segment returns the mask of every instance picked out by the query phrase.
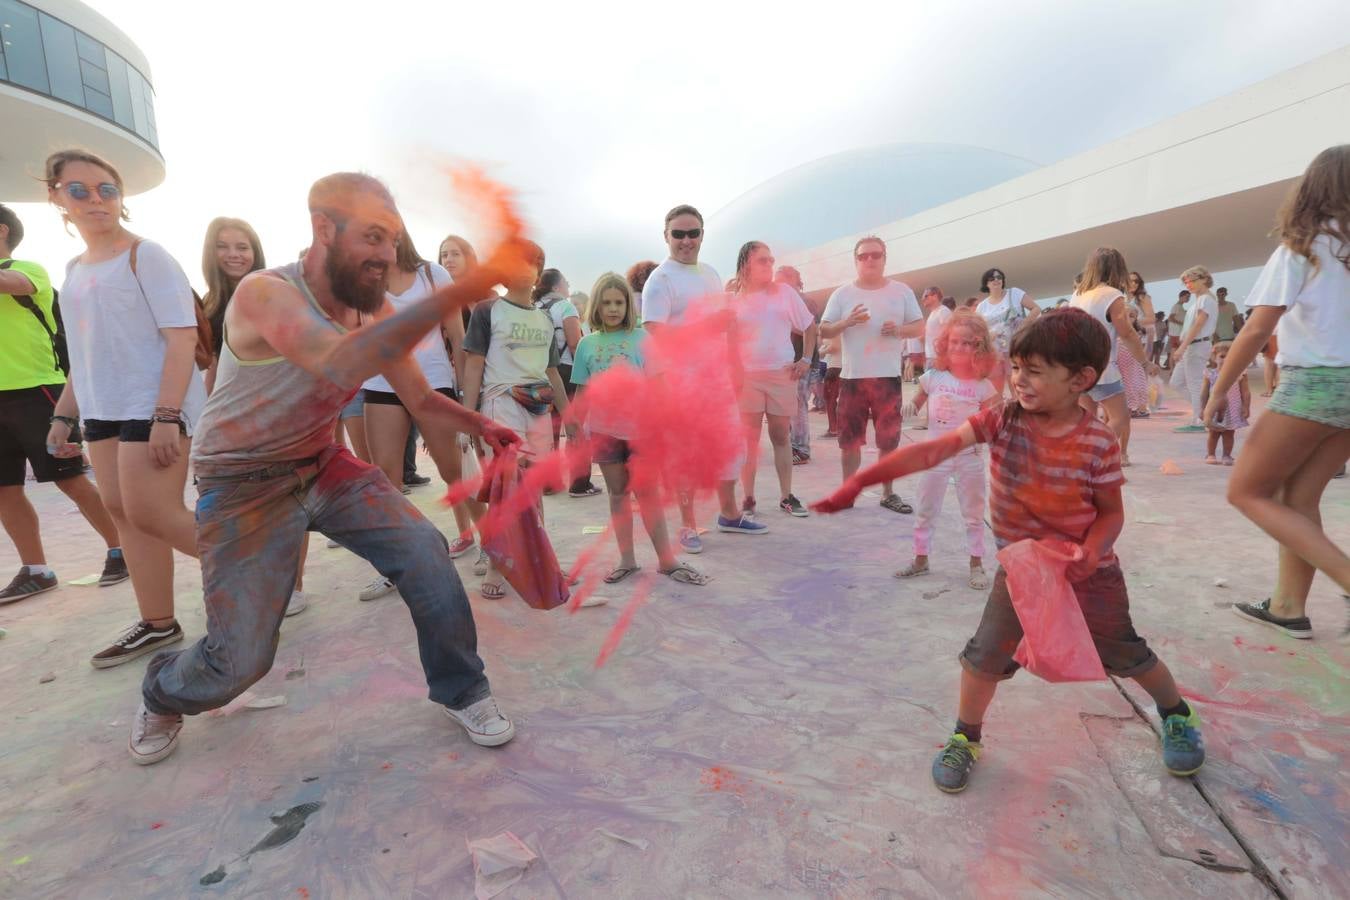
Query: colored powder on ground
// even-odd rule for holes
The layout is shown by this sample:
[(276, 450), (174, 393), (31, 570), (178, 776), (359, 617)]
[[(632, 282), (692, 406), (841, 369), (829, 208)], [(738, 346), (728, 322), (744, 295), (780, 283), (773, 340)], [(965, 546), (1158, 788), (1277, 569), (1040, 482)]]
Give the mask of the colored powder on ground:
[(652, 586), (651, 576), (647, 576), (641, 580), (628, 604), (621, 613), (607, 636), (595, 661), (595, 669), (603, 667), (611, 655), (618, 647), (638, 610), (648, 599)]

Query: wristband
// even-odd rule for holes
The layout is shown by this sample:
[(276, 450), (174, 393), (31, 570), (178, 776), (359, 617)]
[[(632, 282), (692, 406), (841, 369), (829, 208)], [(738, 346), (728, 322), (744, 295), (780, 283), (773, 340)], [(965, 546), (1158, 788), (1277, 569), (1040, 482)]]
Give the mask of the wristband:
[(184, 423), (180, 415), (168, 415), (157, 412), (150, 420), (155, 423), (177, 424), (181, 427)]
[(53, 415), (50, 420), (49, 424), (54, 424), (59, 421), (64, 423), (72, 430), (78, 427), (79, 423), (78, 419), (71, 417), (59, 415)]

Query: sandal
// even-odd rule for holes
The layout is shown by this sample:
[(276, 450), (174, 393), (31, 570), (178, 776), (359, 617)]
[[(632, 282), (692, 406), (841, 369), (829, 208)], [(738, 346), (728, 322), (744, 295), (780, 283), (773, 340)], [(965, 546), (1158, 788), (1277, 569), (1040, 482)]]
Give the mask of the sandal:
[(904, 569), (893, 572), (893, 577), (904, 579), (929, 574), (931, 571), (927, 563), (919, 565), (912, 563)]
[(636, 566), (628, 567), (620, 566), (611, 571), (604, 579), (605, 584), (617, 584), (639, 570), (640, 567)]
[(1235, 459), (1230, 456), (1224, 456), (1222, 459), (1222, 465), (1232, 467), (1235, 463)]
[(986, 590), (989, 586), (989, 581), (986, 573), (982, 566), (972, 566), (970, 569), (970, 575), (968, 583), (969, 587), (976, 590)]
[(905, 501), (897, 494), (891, 494), (880, 501), (880, 506), (897, 513), (904, 514), (909, 514), (913, 513), (913, 508), (909, 503)]
[(504, 599), (506, 595), (504, 584), (496, 582), (484, 581), (480, 587), (480, 594), (483, 599), (492, 600)]
[(1219, 460), (1215, 456), (1211, 455), (1207, 455), (1204, 460), (1205, 464), (1210, 465), (1220, 465)]
[(709, 576), (700, 572), (688, 564), (680, 561), (674, 568), (667, 570), (659, 570), (661, 575), (665, 575), (680, 583), (697, 586), (703, 586), (713, 579)]

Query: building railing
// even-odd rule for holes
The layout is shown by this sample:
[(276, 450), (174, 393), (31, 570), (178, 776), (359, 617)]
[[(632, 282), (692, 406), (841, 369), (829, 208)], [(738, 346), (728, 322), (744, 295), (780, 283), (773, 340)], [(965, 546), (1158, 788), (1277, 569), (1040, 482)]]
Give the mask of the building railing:
[(145, 76), (113, 50), (69, 24), (18, 0), (0, 0), (0, 81), (37, 93), (83, 110), (131, 132), (159, 151), (153, 101), (153, 88)]

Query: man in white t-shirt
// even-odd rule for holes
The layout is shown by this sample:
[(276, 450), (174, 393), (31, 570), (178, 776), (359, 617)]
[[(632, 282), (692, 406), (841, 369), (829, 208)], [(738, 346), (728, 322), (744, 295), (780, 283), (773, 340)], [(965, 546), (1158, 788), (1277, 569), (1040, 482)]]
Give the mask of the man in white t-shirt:
[[(836, 289), (827, 302), (819, 330), (823, 338), (840, 338), (842, 361), (837, 413), (843, 477), (848, 480), (859, 468), (868, 419), (873, 422), (877, 449), (884, 455), (898, 447), (901, 430), (903, 340), (924, 336), (924, 319), (913, 291), (905, 284), (885, 278), (886, 244), (881, 238), (870, 236), (860, 239), (853, 249), (857, 279)], [(911, 513), (913, 508), (893, 491), (893, 482), (885, 482), (882, 506), (895, 512)]]
[(1192, 421), (1173, 430), (1184, 433), (1206, 431), (1201, 417), (1203, 410), (1201, 400), (1204, 372), (1212, 347), (1212, 339), (1217, 323), (1218, 303), (1211, 291), (1213, 280), (1208, 270), (1196, 265), (1182, 274), (1181, 281), (1193, 293), (1185, 315), (1178, 346), (1171, 356), (1174, 372), (1170, 384), (1190, 400), (1193, 416)]
[[(691, 315), (691, 306), (706, 298), (722, 296), (721, 276), (709, 265), (699, 262), (698, 257), (704, 233), (703, 218), (697, 209), (689, 205), (678, 205), (666, 214), (663, 232), (670, 254), (651, 274), (643, 287), (642, 298), (643, 327), (655, 337), (663, 326), (681, 326)], [(738, 460), (719, 476), (718, 496), (721, 513), (718, 520), (718, 531), (761, 535), (768, 527), (741, 513), (735, 501), (735, 485), (743, 460)], [(693, 498), (689, 490), (678, 491), (682, 525), (679, 534), (680, 545), (687, 553), (700, 554), (703, 548), (693, 506)], [(740, 428), (740, 419), (728, 374), (728, 409), (708, 409), (709, 415), (727, 415), (729, 427)], [(686, 398), (687, 401), (709, 404), (711, 397)]]

